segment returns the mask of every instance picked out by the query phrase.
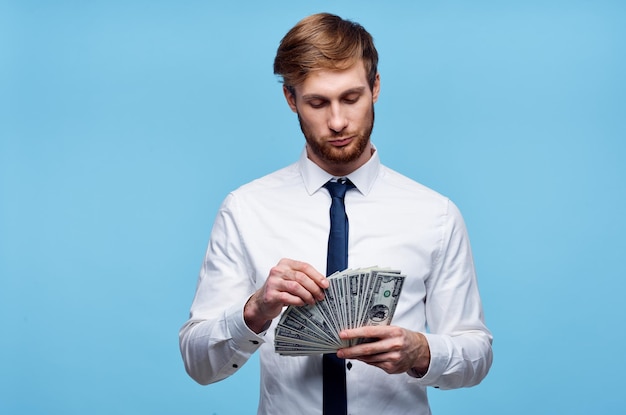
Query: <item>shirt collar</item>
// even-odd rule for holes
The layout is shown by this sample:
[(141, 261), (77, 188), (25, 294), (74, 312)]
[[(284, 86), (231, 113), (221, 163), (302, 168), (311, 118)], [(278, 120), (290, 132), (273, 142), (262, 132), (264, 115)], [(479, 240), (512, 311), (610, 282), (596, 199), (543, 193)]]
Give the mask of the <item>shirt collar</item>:
[[(307, 191), (310, 195), (316, 192), (328, 181), (336, 177), (328, 173), (308, 158), (305, 146), (300, 156), (298, 163), (301, 174)], [(380, 170), (380, 161), (376, 147), (372, 145), (374, 152), (369, 160), (365, 164), (355, 171), (346, 176), (363, 195), (367, 195), (370, 191)]]

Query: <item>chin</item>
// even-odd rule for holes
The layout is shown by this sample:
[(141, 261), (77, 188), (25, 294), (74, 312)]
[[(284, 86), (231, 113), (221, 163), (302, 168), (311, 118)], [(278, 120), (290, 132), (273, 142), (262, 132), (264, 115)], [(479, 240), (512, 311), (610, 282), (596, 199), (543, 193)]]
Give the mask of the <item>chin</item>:
[(362, 152), (357, 151), (360, 150), (355, 147), (353, 142), (343, 147), (336, 147), (328, 144), (310, 143), (309, 141), (309, 146), (314, 153), (322, 160), (328, 163), (339, 164), (348, 163), (357, 159)]

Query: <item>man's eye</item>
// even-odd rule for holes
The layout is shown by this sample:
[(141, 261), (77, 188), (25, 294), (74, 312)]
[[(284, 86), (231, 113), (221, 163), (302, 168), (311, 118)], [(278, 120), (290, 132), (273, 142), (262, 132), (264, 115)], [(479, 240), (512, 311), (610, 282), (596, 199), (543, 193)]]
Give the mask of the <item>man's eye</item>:
[(346, 102), (348, 104), (354, 104), (358, 101), (360, 97), (358, 96), (350, 96), (345, 98), (344, 97), (344, 102)]
[(314, 100), (308, 102), (311, 107), (316, 108), (322, 108), (325, 104), (327, 102), (318, 100)]

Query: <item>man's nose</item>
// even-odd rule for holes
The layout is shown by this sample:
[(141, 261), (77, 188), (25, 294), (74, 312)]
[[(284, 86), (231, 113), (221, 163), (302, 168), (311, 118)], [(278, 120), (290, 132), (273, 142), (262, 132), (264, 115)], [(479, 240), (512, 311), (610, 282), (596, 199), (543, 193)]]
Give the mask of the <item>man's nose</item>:
[(339, 104), (332, 104), (330, 107), (330, 112), (328, 122), (328, 127), (335, 132), (340, 132), (344, 130), (348, 125), (348, 119), (344, 111)]

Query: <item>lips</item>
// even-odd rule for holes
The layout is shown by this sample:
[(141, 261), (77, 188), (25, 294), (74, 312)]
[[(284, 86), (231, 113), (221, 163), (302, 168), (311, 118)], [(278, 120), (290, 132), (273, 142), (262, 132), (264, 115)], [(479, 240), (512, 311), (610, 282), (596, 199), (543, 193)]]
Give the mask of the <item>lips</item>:
[(329, 141), (330, 144), (336, 147), (342, 147), (348, 145), (353, 139), (353, 137), (346, 137), (344, 138), (334, 139)]

